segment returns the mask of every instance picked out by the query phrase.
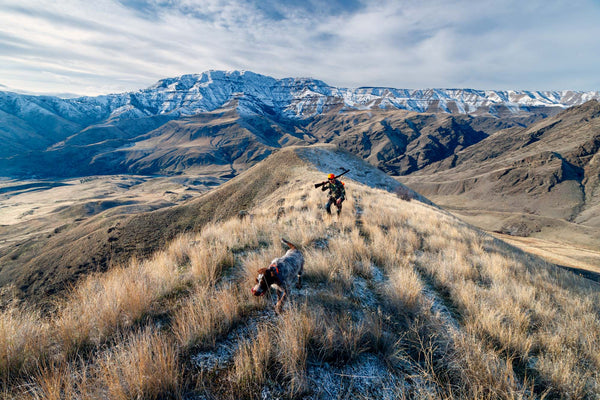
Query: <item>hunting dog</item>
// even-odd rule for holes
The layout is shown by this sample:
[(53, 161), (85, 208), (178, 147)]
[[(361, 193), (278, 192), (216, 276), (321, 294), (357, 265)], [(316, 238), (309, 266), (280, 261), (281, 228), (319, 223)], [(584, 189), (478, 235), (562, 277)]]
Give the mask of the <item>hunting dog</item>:
[(258, 296), (264, 295), (270, 287), (274, 287), (277, 291), (278, 301), (275, 307), (275, 311), (279, 313), (281, 310), (285, 299), (288, 295), (289, 288), (296, 275), (298, 280), (296, 284), (296, 288), (301, 288), (301, 277), (303, 270), (304, 262), (304, 258), (302, 254), (295, 245), (282, 238), (281, 241), (290, 248), (283, 257), (275, 258), (271, 263), (268, 268), (262, 268), (258, 270), (258, 275), (256, 279), (256, 283), (252, 290), (253, 295)]

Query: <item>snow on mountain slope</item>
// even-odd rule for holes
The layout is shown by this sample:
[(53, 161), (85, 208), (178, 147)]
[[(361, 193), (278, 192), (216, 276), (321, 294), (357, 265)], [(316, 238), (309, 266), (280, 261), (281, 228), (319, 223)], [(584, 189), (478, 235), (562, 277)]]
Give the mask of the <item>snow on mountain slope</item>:
[(469, 89), (437, 89), (415, 90), (374, 87), (348, 88), (336, 88), (321, 81), (309, 78), (293, 78), (277, 79), (247, 71), (212, 71), (164, 79), (149, 87), (135, 92), (69, 99), (46, 96), (28, 96), (0, 91), (0, 110), (27, 120), (37, 111), (44, 113), (48, 112), (75, 123), (86, 124), (95, 123), (109, 117), (124, 118), (165, 114), (176, 116), (191, 115), (220, 108), (236, 99), (240, 112), (254, 114), (269, 113), (294, 118), (306, 118), (332, 110), (373, 109), (403, 109), (420, 112), (439, 112), (465, 114), (492, 114), (528, 112), (532, 108), (544, 108), (561, 109), (580, 104), (591, 99), (600, 99), (600, 92), (550, 91), (552, 92), (475, 90)]

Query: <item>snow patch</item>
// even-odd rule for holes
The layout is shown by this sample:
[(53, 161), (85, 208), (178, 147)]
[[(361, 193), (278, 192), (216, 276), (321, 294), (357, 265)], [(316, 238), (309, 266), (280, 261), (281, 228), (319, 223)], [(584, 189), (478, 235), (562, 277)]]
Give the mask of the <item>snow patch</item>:
[(415, 90), (375, 87), (350, 88), (336, 88), (321, 81), (309, 78), (292, 78), (278, 79), (246, 71), (218, 71), (212, 70), (199, 74), (191, 74), (161, 80), (149, 87), (135, 92), (69, 99), (46, 96), (29, 96), (0, 91), (0, 107), (3, 103), (16, 106), (18, 110), (15, 115), (20, 116), (55, 113), (66, 119), (77, 122), (99, 121), (114, 113), (120, 114), (123, 107), (135, 108), (145, 115), (152, 115), (178, 113), (185, 115), (214, 110), (222, 107), (240, 92), (254, 103), (256, 107), (245, 107), (244, 112), (260, 113), (261, 105), (272, 107), (276, 113), (293, 118), (304, 119), (318, 114), (334, 106), (342, 105), (342, 110), (362, 110), (395, 108), (423, 112), (435, 106), (447, 113), (474, 113), (483, 108), (485, 113), (492, 105), (504, 105), (512, 113), (528, 112), (530, 107), (552, 107), (567, 108), (593, 99), (600, 100), (600, 92), (556, 91), (509, 91), (461, 89), (437, 89)]

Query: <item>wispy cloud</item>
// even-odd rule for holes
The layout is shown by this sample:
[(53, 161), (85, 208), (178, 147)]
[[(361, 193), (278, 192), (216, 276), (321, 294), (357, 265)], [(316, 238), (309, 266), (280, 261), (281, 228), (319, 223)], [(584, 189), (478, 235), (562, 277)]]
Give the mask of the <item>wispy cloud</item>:
[(370, 85), (416, 88), (437, 87), (470, 87), (488, 89), (561, 89), (600, 90), (600, 78), (596, 71), (600, 61), (600, 4), (593, 0), (566, 2), (556, 0), (502, 1), (482, 0), (425, 1), (307, 0), (237, 0), (98, 0), (93, 2), (32, 0), (3, 0), (0, 10), (0, 83), (25, 90), (43, 92), (74, 92), (92, 94), (133, 90), (148, 86), (160, 78), (213, 69), (246, 69), (280, 78), (288, 76), (312, 76), (333, 85), (351, 87)]

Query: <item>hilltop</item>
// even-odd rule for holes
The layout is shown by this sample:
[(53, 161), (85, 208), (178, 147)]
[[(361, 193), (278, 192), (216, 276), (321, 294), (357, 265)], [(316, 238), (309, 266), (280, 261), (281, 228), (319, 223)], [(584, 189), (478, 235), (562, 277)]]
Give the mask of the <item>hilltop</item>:
[[(600, 395), (599, 293), (597, 284), (528, 255), (464, 223), (422, 199), (410, 198), (398, 183), (359, 160), (331, 147), (283, 149), (239, 176), (185, 204), (131, 218), (123, 227), (133, 223), (142, 241), (144, 225), (170, 232), (189, 226), (198, 228), (170, 238), (165, 232), (154, 252), (127, 258), (106, 272), (91, 274), (55, 299), (56, 310), (44, 318), (33, 308), (5, 306), (0, 317), (0, 344), (7, 350), (0, 363), (5, 398), (99, 398), (248, 398), (281, 397), (325, 399), (334, 397), (363, 398), (568, 398), (591, 399)], [(307, 258), (303, 289), (292, 289), (291, 299), (280, 316), (273, 312), (273, 297), (257, 299), (250, 294), (256, 271), (284, 252), (279, 240), (282, 236), (299, 245)], [(313, 187), (338, 162), (352, 162), (353, 173), (344, 177), (349, 196), (340, 219), (323, 216), (323, 193)], [(314, 164), (328, 154), (333, 163)]]

